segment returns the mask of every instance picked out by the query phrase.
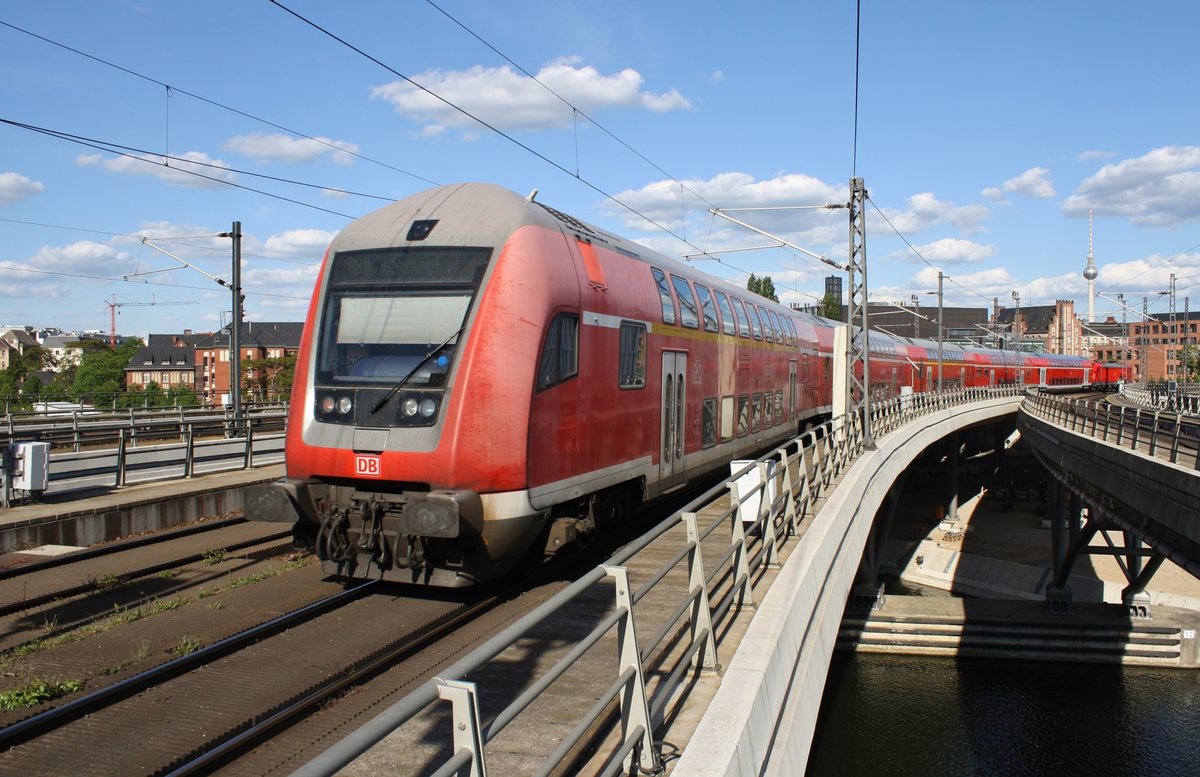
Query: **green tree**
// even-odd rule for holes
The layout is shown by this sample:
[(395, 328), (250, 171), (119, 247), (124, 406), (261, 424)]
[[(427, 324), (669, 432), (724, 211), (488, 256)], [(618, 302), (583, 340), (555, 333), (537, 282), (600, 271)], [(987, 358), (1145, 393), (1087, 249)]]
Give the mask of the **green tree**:
[(822, 299), (819, 310), (819, 315), (825, 318), (836, 320), (842, 320), (842, 308), (840, 300), (833, 293), (827, 293)]
[(759, 277), (752, 273), (749, 278), (747, 284), (747, 289), (751, 292), (775, 302), (779, 302), (772, 279), (769, 275)]
[(276, 401), (287, 398), (290, 392), (294, 377), (296, 362), (296, 354), (288, 354), (281, 358), (252, 359), (243, 361), (243, 385), (249, 394), (253, 396), (259, 401)]
[(124, 393), (125, 385), (124, 368), (137, 350), (143, 346), (140, 339), (134, 338), (121, 343), (115, 350), (111, 350), (103, 342), (90, 340), (81, 342), (82, 357), (76, 369), (70, 391), (70, 395), (74, 401), (93, 405), (128, 404), (117, 396)]

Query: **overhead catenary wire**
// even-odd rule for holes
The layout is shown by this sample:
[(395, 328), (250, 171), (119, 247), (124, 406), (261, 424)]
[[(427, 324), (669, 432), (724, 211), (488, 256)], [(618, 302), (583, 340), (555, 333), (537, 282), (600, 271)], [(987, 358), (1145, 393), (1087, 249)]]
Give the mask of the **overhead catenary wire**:
[[(513, 136), (401, 72), (369, 53), (277, 0), (268, 0), (275, 6), (318, 32), (368, 60), (444, 105), (477, 123), (554, 168), (583, 184), (598, 194), (668, 235), (701, 253), (706, 253), (685, 237), (621, 200), (577, 172), (573, 171)], [(751, 273), (723, 262), (718, 258), (712, 258), (725, 266), (747, 275)]]
[(39, 40), (148, 82), (164, 87), (169, 93), (176, 92), (213, 106), (252, 120), (273, 128), (322, 145), (337, 151), (415, 179), (436, 186), (437, 182), (430, 179), (365, 155), (342, 147), (328, 141), (285, 126), (234, 107), (167, 83), (36, 33), (0, 19), (1, 25)]
[[(195, 166), (305, 187), (392, 202), (394, 198), (339, 189), (332, 187), (263, 174), (211, 163), (203, 162), (87, 137), (4, 118), (0, 118), (0, 123), (23, 129), (139, 161), (155, 166), (168, 168), (172, 171), (197, 177), (345, 218), (354, 220), (354, 216), (217, 177), (190, 170), (185, 166)], [(186, 167), (172, 166), (151, 157), (174, 161)]]
[[(176, 242), (186, 244), (190, 249), (209, 251), (217, 253), (228, 254), (228, 249), (185, 242), (195, 240), (205, 240), (220, 237), (217, 233), (181, 236), (160, 236), (135, 233), (123, 233), (80, 227), (16, 219), (0, 218), (2, 222), (69, 231), (74, 231), (139, 240), (144, 239), (170, 243)], [(311, 267), (319, 265), (319, 262), (311, 262), (283, 257), (260, 254), (243, 251), (241, 256), (271, 261), (290, 263)]]

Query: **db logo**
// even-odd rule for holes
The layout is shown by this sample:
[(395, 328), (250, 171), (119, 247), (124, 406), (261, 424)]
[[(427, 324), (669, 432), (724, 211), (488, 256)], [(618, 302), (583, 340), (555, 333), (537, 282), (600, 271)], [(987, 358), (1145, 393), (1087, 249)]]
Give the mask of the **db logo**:
[(377, 478), (381, 477), (381, 457), (372, 455), (355, 455), (355, 475), (361, 477)]

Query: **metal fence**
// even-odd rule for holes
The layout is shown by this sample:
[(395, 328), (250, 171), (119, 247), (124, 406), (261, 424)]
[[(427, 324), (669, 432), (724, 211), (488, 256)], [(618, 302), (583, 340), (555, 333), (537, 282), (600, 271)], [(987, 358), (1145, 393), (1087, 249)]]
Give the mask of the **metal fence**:
[[(0, 443), (0, 506), (9, 507), (26, 499), (89, 489), (115, 487), (272, 464), (283, 462), (286, 414), (278, 410), (266, 410), (235, 419), (220, 412), (199, 417), (192, 415), (114, 420), (73, 419), (71, 424), (64, 422), (52, 431), (43, 426), (41, 434), (31, 433), (33, 426), (22, 426), (15, 438), (24, 442)], [(59, 452), (50, 447), (42, 488), (21, 489), (26, 462), (22, 460), (32, 441), (51, 446), (47, 439), (58, 441)]]
[[(185, 429), (191, 428), (193, 434), (204, 435), (238, 436), (238, 420), (230, 407), (204, 408), (198, 406), (145, 410), (132, 409), (112, 412), (76, 411), (55, 414), (25, 413), (7, 414), (0, 418), (0, 445), (24, 441), (40, 441), (49, 443), (54, 449), (68, 448), (77, 451), (90, 446), (115, 446), (122, 432), (129, 444), (175, 437), (182, 440)], [(242, 409), (241, 420), (251, 419), (261, 431), (282, 430), (286, 420), (287, 408), (286, 404), (248, 405)]]
[(1200, 415), (1200, 384), (1189, 384), (1175, 383), (1159, 384), (1140, 383), (1136, 384), (1121, 384), (1120, 394), (1139, 406), (1195, 416)]
[[(718, 641), (742, 603), (754, 601), (754, 583), (788, 541), (799, 537), (838, 476), (863, 450), (862, 418), (842, 416), (808, 432), (740, 470), (493, 638), (296, 772), (308, 776), (333, 774), (389, 735), (408, 726), (418, 729), (413, 745), (449, 754), (432, 773), (436, 776), (485, 774), (488, 748), (512, 722), (528, 710), (583, 660), (609, 674), (597, 699), (533, 772), (545, 776), (569, 766), (570, 754), (578, 752), (606, 714), (619, 714), (619, 741), (601, 750), (599, 774), (613, 775), (634, 765), (650, 774), (663, 764), (652, 730), (694, 671), (717, 666)], [(1019, 394), (1019, 386), (1000, 389), (973, 389), (901, 397), (872, 405), (872, 430), (876, 439), (917, 417), (965, 403)], [(513, 696), (490, 684), (516, 663), (526, 668), (520, 645), (537, 631), (547, 631), (571, 646)], [(598, 600), (601, 610), (589, 632), (569, 638), (555, 622), (563, 617), (577, 618)], [(739, 485), (752, 470), (757, 472), (756, 484), (747, 489)], [(616, 648), (617, 662), (595, 653)], [(742, 520), (747, 505), (756, 505), (750, 522)], [(707, 557), (701, 547), (719, 549)]]
[(1114, 444), (1196, 470), (1200, 470), (1200, 456), (1196, 450), (1200, 441), (1200, 421), (1185, 414), (1154, 409), (1114, 405), (1101, 401), (1087, 401), (1043, 395), (1030, 395), (1024, 402), (1025, 409), (1063, 427), (1101, 441)]

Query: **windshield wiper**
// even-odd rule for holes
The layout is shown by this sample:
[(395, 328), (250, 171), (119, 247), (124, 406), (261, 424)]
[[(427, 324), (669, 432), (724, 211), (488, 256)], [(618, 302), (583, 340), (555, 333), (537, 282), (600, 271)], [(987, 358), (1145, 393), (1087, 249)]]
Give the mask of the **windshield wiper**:
[(445, 340), (431, 350), (394, 386), (388, 392), (379, 402), (374, 405), (370, 411), (370, 415), (374, 415), (386, 405), (409, 381), (421, 369), (464, 331), (466, 325), (465, 322)]

